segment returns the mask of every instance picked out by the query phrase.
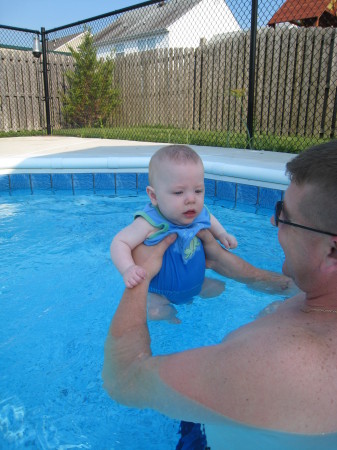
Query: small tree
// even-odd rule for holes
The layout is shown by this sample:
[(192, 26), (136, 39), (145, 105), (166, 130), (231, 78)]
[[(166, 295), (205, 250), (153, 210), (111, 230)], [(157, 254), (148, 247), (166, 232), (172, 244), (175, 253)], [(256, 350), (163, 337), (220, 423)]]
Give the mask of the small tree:
[(63, 105), (62, 109), (65, 119), (68, 124), (84, 127), (94, 127), (106, 125), (111, 119), (113, 109), (119, 104), (119, 92), (114, 86), (113, 80), (114, 70), (114, 63), (112, 58), (102, 59), (97, 59), (97, 53), (93, 43), (93, 38), (90, 32), (86, 31), (82, 42), (76, 52), (71, 46), (69, 49), (75, 61), (75, 70), (66, 72), (65, 76), (68, 82), (69, 87), (62, 96), (62, 101)]

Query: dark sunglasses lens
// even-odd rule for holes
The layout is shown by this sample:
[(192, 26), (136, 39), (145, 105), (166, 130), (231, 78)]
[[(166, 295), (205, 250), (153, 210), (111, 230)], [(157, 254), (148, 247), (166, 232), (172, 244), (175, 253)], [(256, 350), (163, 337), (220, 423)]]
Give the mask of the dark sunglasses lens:
[(275, 214), (274, 218), (275, 224), (277, 227), (279, 223), (279, 217), (282, 210), (283, 203), (282, 201), (278, 201), (275, 206)]

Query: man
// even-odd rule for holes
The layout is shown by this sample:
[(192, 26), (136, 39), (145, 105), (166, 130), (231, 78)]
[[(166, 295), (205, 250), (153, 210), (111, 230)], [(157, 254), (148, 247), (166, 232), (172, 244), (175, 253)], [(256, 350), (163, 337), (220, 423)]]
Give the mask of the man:
[[(234, 331), (221, 344), (164, 356), (152, 357), (150, 347), (150, 340), (146, 320), (146, 297), (149, 280), (159, 270), (163, 252), (175, 240), (172, 236), (154, 248), (137, 247), (134, 258), (146, 268), (150, 278), (135, 288), (126, 290), (112, 322), (106, 343), (103, 373), (104, 385), (111, 396), (122, 403), (140, 407), (151, 407), (172, 417), (205, 424), (207, 442), (211, 449), (239, 449), (254, 448), (270, 450), (279, 449), (337, 449), (337, 207), (337, 142), (332, 142), (308, 149), (286, 165), (291, 181), (282, 202), (278, 202), (272, 223), (279, 227), (278, 237), (285, 254), (283, 272), (292, 278), (301, 291), (298, 295), (282, 303), (276, 311)], [(242, 281), (249, 281), (255, 276), (243, 260), (230, 260), (233, 256), (224, 251), (207, 231), (203, 230), (199, 235), (204, 244), (208, 267)]]

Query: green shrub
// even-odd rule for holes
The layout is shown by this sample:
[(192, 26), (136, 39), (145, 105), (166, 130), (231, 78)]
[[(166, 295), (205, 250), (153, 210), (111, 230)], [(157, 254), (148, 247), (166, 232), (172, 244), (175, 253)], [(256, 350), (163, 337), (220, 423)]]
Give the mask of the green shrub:
[(90, 32), (85, 32), (83, 41), (79, 46), (77, 51), (70, 47), (68, 47), (75, 61), (75, 70), (66, 72), (65, 76), (69, 86), (62, 95), (62, 109), (65, 119), (67, 125), (83, 127), (101, 127), (110, 123), (113, 111), (119, 102), (119, 95), (118, 90), (114, 86), (114, 62), (112, 58), (102, 59), (97, 59), (97, 53), (93, 43), (93, 38)]

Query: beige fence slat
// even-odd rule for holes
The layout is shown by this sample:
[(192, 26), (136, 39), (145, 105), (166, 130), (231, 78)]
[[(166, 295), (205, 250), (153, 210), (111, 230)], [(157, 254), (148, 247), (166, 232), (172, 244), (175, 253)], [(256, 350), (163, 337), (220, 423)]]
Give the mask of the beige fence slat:
[(233, 91), (237, 90), (240, 85), (239, 82), (239, 72), (238, 67), (240, 58), (239, 51), (239, 38), (236, 32), (233, 36), (232, 44), (231, 69), (230, 90), (229, 94), (230, 96), (230, 131), (235, 133), (240, 131), (241, 127), (241, 99), (238, 99), (234, 93), (233, 95)]
[(183, 118), (182, 116), (183, 124), (182, 122), (183, 128), (188, 129), (189, 117), (189, 108), (190, 104), (189, 99), (189, 87), (190, 79), (189, 77), (190, 73), (189, 66), (190, 62), (189, 57), (189, 49), (184, 47), (183, 52), (183, 69), (182, 80), (183, 96), (182, 100), (183, 104)]
[(225, 61), (225, 45), (223, 39), (219, 44), (219, 52), (218, 75), (218, 82), (217, 101), (217, 105), (216, 130), (218, 131), (222, 130), (223, 106), (224, 99), (224, 95)]
[(289, 35), (288, 30), (282, 30), (279, 36), (279, 44), (280, 42), (279, 52), (276, 56), (278, 63), (278, 68), (277, 93), (275, 107), (275, 117), (274, 128), (275, 132), (279, 137), (282, 133), (283, 129), (283, 120), (284, 116), (285, 100), (286, 92), (288, 91), (287, 86), (287, 74), (289, 41)]
[(24, 99), (23, 106), (25, 109), (24, 113), (25, 117), (25, 126), (27, 130), (33, 130), (33, 122), (32, 99), (32, 90), (30, 80), (30, 69), (32, 65), (31, 62), (31, 52), (25, 52), (22, 55), (22, 62), (23, 74), (22, 72), (23, 80), (23, 95), (22, 93)]
[(163, 50), (161, 50), (162, 60), (162, 69), (161, 67), (162, 72), (160, 86), (160, 96), (162, 108), (162, 114), (163, 120), (162, 124), (166, 126), (169, 124), (169, 56), (168, 49), (166, 48)]
[(156, 96), (156, 92), (157, 88), (156, 86), (157, 82), (156, 75), (156, 51), (152, 49), (149, 53), (150, 61), (150, 101), (150, 120), (152, 125), (156, 125), (157, 123), (157, 117), (158, 117), (156, 109), (157, 109)]
[[(249, 81), (249, 75), (250, 53), (250, 32), (246, 32), (245, 35), (245, 49), (246, 47), (245, 55), (244, 78), (243, 82), (244, 96), (243, 100), (242, 119), (246, 122), (244, 123), (245, 133), (247, 130), (247, 125), (248, 103)], [(255, 88), (254, 90), (254, 112), (255, 114), (256, 106), (257, 103), (256, 100)]]
[(7, 75), (8, 83), (7, 81), (8, 93), (8, 103), (10, 111), (10, 115), (11, 119), (10, 129), (14, 131), (18, 131), (20, 129), (19, 125), (18, 108), (18, 103), (17, 98), (18, 94), (16, 84), (16, 59), (13, 52), (9, 50), (8, 55), (8, 62)]
[(11, 115), (9, 98), (8, 71), (8, 64), (10, 64), (8, 56), (8, 51), (4, 49), (0, 49), (0, 59), (1, 63), (0, 68), (0, 85), (1, 107), (1, 120), (0, 124), (1, 128), (0, 129), (4, 131), (10, 131), (12, 128), (11, 119)]
[(156, 125), (160, 124), (161, 118), (160, 88), (161, 82), (161, 60), (160, 53), (159, 49), (153, 51), (154, 53), (153, 57), (154, 71), (154, 79), (155, 83), (154, 88), (154, 97), (153, 101), (154, 111), (154, 116), (153, 120), (155, 125)]
[(206, 130), (211, 130), (212, 104), (212, 98), (213, 92), (212, 88), (213, 82), (213, 74), (214, 52), (214, 45), (210, 45), (212, 46), (207, 46), (207, 53), (208, 57), (207, 72), (206, 71), (207, 76), (205, 85), (206, 91), (206, 102), (205, 109), (206, 107), (205, 116), (205, 126)]
[(179, 65), (180, 53), (180, 48), (176, 48), (174, 51), (174, 55), (173, 78), (173, 90), (174, 94), (173, 97), (174, 101), (172, 107), (172, 111), (173, 123), (174, 127), (179, 127), (181, 120), (181, 109), (180, 86), (180, 69)]
[(181, 82), (182, 94), (182, 128), (186, 129), (188, 126), (189, 104), (189, 67), (189, 62), (188, 49), (182, 49), (182, 65), (183, 63), (182, 72), (182, 78)]
[(183, 59), (182, 48), (178, 48), (176, 52), (175, 63), (176, 61), (175, 68), (175, 79), (176, 99), (174, 111), (175, 113), (175, 126), (181, 128), (179, 127), (183, 127), (183, 69)]
[(188, 86), (189, 92), (189, 113), (188, 128), (192, 130), (194, 122), (195, 104), (194, 94), (195, 90), (195, 84), (196, 62), (196, 54), (195, 49), (191, 48), (189, 50), (189, 82)]
[(181, 115), (181, 128), (187, 128), (188, 116), (188, 108), (189, 104), (188, 99), (188, 89), (189, 77), (188, 60), (187, 49), (181, 48), (181, 60), (182, 64), (180, 85), (181, 89), (181, 110), (182, 108)]
[(265, 42), (265, 55), (263, 71), (263, 90), (261, 106), (261, 131), (265, 133), (269, 131), (270, 117), (270, 103), (274, 101), (273, 94), (271, 91), (272, 79), (273, 66), (274, 42), (274, 38), (275, 32), (273, 29), (269, 29), (266, 31)]
[(152, 84), (151, 61), (151, 57), (150, 52), (144, 52), (145, 70), (145, 79), (146, 81), (145, 86), (146, 88), (144, 97), (143, 101), (144, 105), (144, 117), (146, 118), (145, 122), (147, 125), (151, 125), (151, 110)]
[(294, 49), (294, 53), (296, 51), (295, 60), (296, 60), (294, 75), (294, 80), (292, 84), (293, 92), (293, 99), (291, 117), (290, 131), (290, 135), (295, 136), (298, 132), (300, 110), (301, 94), (302, 84), (303, 60), (303, 56), (305, 44), (306, 37), (304, 33), (299, 33), (297, 39), (297, 43), (296, 50)]
[(319, 135), (321, 130), (321, 121), (324, 107), (325, 91), (327, 85), (326, 81), (328, 77), (329, 69), (329, 62), (331, 37), (331, 33), (323, 33), (320, 29), (319, 38), (315, 43), (315, 45), (319, 54), (319, 60), (316, 64), (316, 61), (313, 62), (316, 82), (314, 87), (316, 89), (313, 93), (312, 104), (313, 111), (308, 113), (311, 114), (310, 134), (313, 136)]
[[(311, 57), (310, 60), (310, 71), (308, 91), (306, 116), (305, 135), (310, 136), (312, 135), (314, 127), (315, 115), (316, 108), (319, 102), (319, 98), (324, 98), (324, 93), (319, 94), (319, 87), (320, 77), (325, 74), (325, 76), (327, 67), (321, 59), (323, 50), (322, 46), (324, 46), (324, 40), (322, 40), (322, 34), (319, 29), (315, 29), (312, 38), (312, 48), (308, 48)], [(319, 72), (321, 68), (322, 72)]]
[(58, 73), (58, 66), (55, 55), (49, 52), (48, 57), (48, 68), (49, 72), (48, 73), (50, 104), (51, 119), (51, 123), (53, 127), (57, 127), (57, 126), (60, 121), (60, 116), (59, 112), (60, 104), (59, 100), (58, 83), (59, 74)]
[(200, 104), (201, 82), (202, 60), (202, 51), (200, 46), (195, 51), (195, 74), (194, 97), (194, 103), (193, 124), (193, 128), (199, 131), (200, 127)]
[(230, 34), (225, 41), (224, 54), (225, 52), (225, 59), (223, 71), (224, 75), (223, 94), (222, 122), (224, 131), (229, 132), (230, 128), (230, 101), (232, 100), (230, 95), (231, 83), (231, 72), (232, 50), (232, 34)]
[[(264, 82), (265, 84), (265, 72), (266, 48), (267, 30), (262, 30), (257, 33), (256, 52), (256, 63), (255, 67), (256, 71), (255, 84), (255, 132), (263, 132), (262, 120), (263, 114), (263, 103), (265, 99)], [(250, 38), (247, 38), (248, 48), (250, 48)], [(247, 98), (248, 96), (248, 90), (247, 92)]]
[(292, 87), (294, 82), (295, 72), (295, 65), (296, 57), (295, 52), (297, 41), (297, 37), (298, 33), (296, 28), (290, 28), (287, 32), (287, 51), (284, 47), (284, 51), (286, 54), (285, 69), (285, 83), (283, 97), (283, 104), (279, 106), (282, 111), (282, 125), (281, 134), (287, 137), (290, 133), (290, 126), (292, 117), (293, 99), (293, 91)]
[(132, 82), (126, 87), (128, 94), (128, 102), (130, 110), (130, 122), (125, 125), (129, 126), (135, 126), (139, 125), (140, 115), (140, 109), (142, 105), (142, 74), (140, 62), (140, 54), (132, 54), (127, 58), (126, 63), (126, 80), (130, 80)]
[(24, 88), (23, 75), (24, 71), (23, 66), (23, 51), (15, 52), (15, 70), (16, 92), (17, 97), (18, 117), (18, 129), (26, 129), (27, 124), (26, 121), (26, 110), (25, 112), (26, 107), (24, 93)]
[[(317, 82), (315, 86), (315, 98), (313, 106), (314, 110), (312, 114), (312, 128), (311, 132), (313, 136), (318, 136), (321, 132), (322, 121), (324, 123), (326, 119), (324, 112), (324, 107), (327, 92), (330, 88), (328, 80), (330, 76), (329, 63), (331, 39), (331, 29), (327, 29), (328, 33), (320, 33), (319, 43), (317, 40), (315, 44), (316, 49), (319, 53), (319, 59), (318, 64), (314, 61), (314, 65), (317, 65), (316, 69), (317, 77)], [(317, 48), (319, 44), (321, 48)]]
[(175, 94), (175, 101), (173, 110), (174, 116), (174, 127), (181, 127), (182, 119), (182, 104), (181, 91), (182, 93), (181, 84), (181, 68), (182, 70), (181, 56), (182, 48), (177, 48), (175, 52), (174, 76)]
[(246, 71), (246, 62), (247, 58), (249, 59), (249, 50), (246, 33), (241, 34), (237, 34), (238, 46), (237, 74), (237, 81), (236, 85), (238, 90), (237, 93), (237, 99), (236, 104), (237, 110), (236, 114), (237, 118), (237, 129), (242, 133), (246, 133), (246, 125), (247, 109), (246, 105), (247, 99), (245, 87)]
[(332, 50), (333, 50), (331, 58), (331, 72), (329, 81), (326, 85), (326, 89), (328, 90), (326, 110), (324, 116), (325, 120), (325, 124), (324, 129), (319, 131), (326, 137), (333, 138), (337, 138), (337, 70), (337, 43), (336, 28), (330, 30), (331, 34)]
[(278, 117), (279, 119), (280, 104), (282, 104), (282, 92), (280, 88), (280, 83), (282, 86), (282, 78), (281, 73), (284, 69), (281, 65), (282, 46), (283, 36), (283, 32), (282, 28), (276, 27), (274, 37), (273, 50), (273, 61), (271, 74), (271, 81), (270, 90), (271, 92), (269, 108), (269, 122), (268, 131), (274, 134), (280, 131), (277, 126)]
[(200, 90), (201, 88), (200, 97), (200, 129), (205, 131), (206, 127), (207, 103), (208, 74), (209, 58), (209, 53), (207, 47), (203, 45), (202, 49), (201, 76)]
[(142, 77), (143, 87), (142, 85), (143, 90), (140, 101), (140, 107), (141, 121), (142, 125), (148, 124), (148, 105), (149, 101), (148, 94), (148, 76), (149, 78), (148, 69), (148, 56), (146, 52), (142, 52), (141, 56), (142, 72)]
[(312, 58), (311, 58), (313, 49), (314, 39), (314, 34), (312, 29), (308, 28), (306, 30), (306, 36), (302, 62), (303, 66), (300, 101), (299, 107), (298, 126), (298, 135), (305, 136), (306, 130), (307, 128), (308, 100), (310, 93), (311, 70)]
[(121, 92), (122, 94), (121, 98), (120, 121), (121, 127), (125, 124), (129, 123), (130, 117), (130, 92), (127, 87), (128, 87), (127, 79), (126, 79), (130, 62), (130, 55), (128, 55), (124, 58), (120, 55), (120, 73), (119, 84), (121, 88)]
[(40, 108), (39, 104), (41, 95), (39, 89), (39, 83), (37, 79), (37, 66), (39, 66), (39, 62), (34, 57), (34, 60), (28, 60), (26, 68), (28, 76), (31, 102), (31, 114), (27, 113), (28, 125), (28, 129), (37, 130), (42, 128), (42, 125), (40, 121)]
[(208, 120), (209, 126), (209, 130), (214, 131), (216, 130), (217, 112), (217, 99), (218, 95), (219, 75), (219, 51), (220, 47), (219, 43), (213, 43), (211, 49), (211, 64), (209, 68), (209, 80), (208, 84), (209, 100), (209, 105), (208, 112), (209, 116)]
[(174, 62), (173, 57), (173, 49), (171, 48), (165, 52), (167, 56), (167, 68), (166, 66), (167, 74), (167, 112), (166, 110), (167, 124), (169, 126), (171, 126), (173, 122), (172, 118), (173, 92), (173, 66)]

